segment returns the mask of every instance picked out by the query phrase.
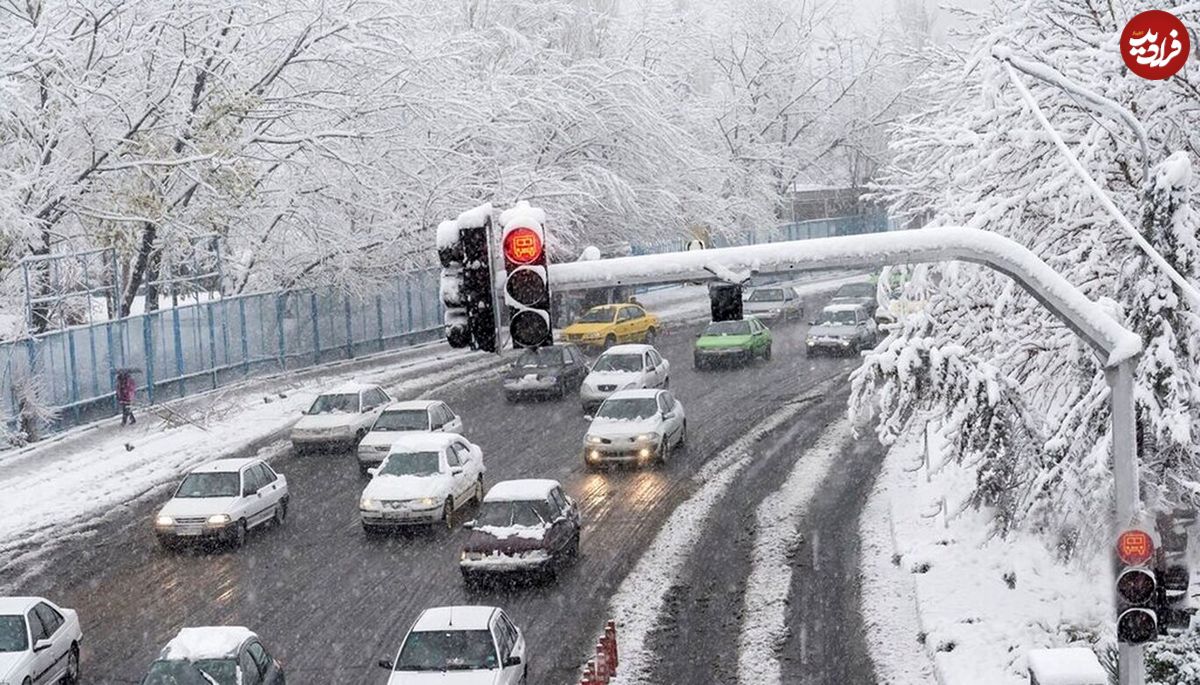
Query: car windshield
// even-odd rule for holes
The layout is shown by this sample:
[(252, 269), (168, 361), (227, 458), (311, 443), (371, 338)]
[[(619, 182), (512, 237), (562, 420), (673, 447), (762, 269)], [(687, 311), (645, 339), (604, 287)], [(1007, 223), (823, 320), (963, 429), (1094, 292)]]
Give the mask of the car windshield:
[(643, 360), (641, 354), (605, 354), (599, 358), (593, 368), (594, 371), (637, 372), (643, 370)]
[(388, 456), (380, 468), (378, 475), (407, 476), (427, 476), (439, 473), (439, 453), (430, 451), (418, 452), (394, 453)]
[(307, 412), (309, 414), (354, 413), (359, 412), (359, 397), (357, 393), (345, 393), (343, 394), (331, 394), (319, 396)]
[(0, 652), (20, 652), (27, 649), (28, 645), (24, 618), (19, 615), (0, 615)]
[(541, 368), (562, 365), (563, 361), (562, 351), (558, 348), (550, 347), (531, 349), (525, 350), (518, 359), (515, 365), (518, 368)]
[(732, 320), (730, 321), (712, 322), (706, 327), (704, 335), (709, 336), (748, 335), (751, 333), (749, 323), (743, 320)]
[(873, 297), (876, 292), (876, 285), (869, 283), (854, 283), (841, 286), (835, 293), (835, 297), (843, 298), (858, 297)]
[(608, 399), (601, 406), (596, 416), (600, 418), (619, 420), (638, 420), (654, 416), (658, 410), (657, 400), (653, 397), (639, 398)]
[(854, 310), (823, 310), (820, 318), (822, 324), (843, 325), (850, 325), (854, 324), (856, 319)]
[(220, 473), (192, 473), (187, 475), (180, 485), (175, 495), (178, 498), (232, 497), (239, 495), (239, 477), (237, 473), (224, 472)]
[(582, 315), (578, 320), (579, 323), (610, 323), (614, 321), (616, 309), (612, 308), (595, 308)]
[(155, 661), (140, 685), (238, 685), (236, 661), (229, 659), (219, 659), (190, 661), (177, 659)]
[(490, 632), (486, 630), (468, 630), (464, 631), (423, 631), (410, 633), (405, 642), (396, 664), (396, 671), (492, 670), (498, 668), (498, 659)]
[(475, 519), (477, 526), (506, 527), (514, 526), (533, 527), (543, 526), (550, 521), (551, 517), (547, 504), (541, 500), (526, 500), (524, 501), (485, 501), (479, 510)]
[(751, 302), (765, 302), (780, 301), (784, 300), (784, 292), (780, 289), (761, 289), (753, 291), (748, 299)]
[(371, 431), (384, 431), (388, 432), (428, 430), (429, 426), (428, 411), (421, 409), (397, 410), (386, 411), (381, 414), (372, 427)]

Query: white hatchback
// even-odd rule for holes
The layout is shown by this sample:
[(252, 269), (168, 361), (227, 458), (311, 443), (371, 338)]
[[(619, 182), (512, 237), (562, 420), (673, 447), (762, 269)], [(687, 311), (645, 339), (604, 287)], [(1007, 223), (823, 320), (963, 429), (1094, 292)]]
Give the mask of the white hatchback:
[(669, 387), (669, 364), (652, 345), (638, 344), (612, 346), (598, 358), (580, 387), (580, 394), (584, 413), (590, 413), (615, 392), (628, 389), (663, 388)]
[(323, 447), (346, 448), (355, 446), (371, 427), (391, 398), (379, 386), (350, 383), (321, 394), (291, 429), (291, 439), (294, 449), (301, 451), (310, 447)]
[(524, 635), (501, 608), (483, 606), (452, 606), (426, 609), (418, 618), (408, 632), (395, 659), (382, 659), (378, 665), (391, 671), (387, 685), (519, 685), (527, 681), (528, 660)]
[(168, 547), (178, 542), (190, 540), (220, 540), (241, 547), (249, 529), (271, 521), (281, 525), (287, 517), (289, 493), (287, 480), (282, 474), (278, 474), (266, 463), (258, 459), (221, 459), (199, 466), (186, 475), (169, 501), (159, 511), (155, 521), (155, 531), (160, 543)]
[(448, 528), (452, 526), (454, 512), (469, 502), (481, 502), (483, 497), (485, 468), (481, 449), (461, 436), (450, 433), (406, 433), (398, 438), (379, 467), (368, 469), (373, 478), (363, 491), (360, 500), (360, 516), (364, 532), (373, 533), (382, 529), (414, 525), (444, 524)]
[(687, 425), (683, 406), (668, 390), (623, 390), (614, 394), (603, 403), (589, 427), (583, 446), (586, 467), (592, 468), (606, 462), (641, 464), (653, 461), (667, 463), (674, 449), (685, 446)]
[(392, 444), (406, 433), (417, 431), (430, 432), (463, 433), (463, 420), (443, 402), (434, 400), (398, 401), (388, 405), (377, 418), (359, 444), (357, 454), (360, 470), (365, 474), (370, 467), (378, 466), (390, 450)]
[(0, 597), (0, 683), (19, 685), (58, 683), (74, 684), (79, 682), (80, 672), (79, 649), (82, 638), (80, 622), (76, 611), (58, 606), (42, 597)]

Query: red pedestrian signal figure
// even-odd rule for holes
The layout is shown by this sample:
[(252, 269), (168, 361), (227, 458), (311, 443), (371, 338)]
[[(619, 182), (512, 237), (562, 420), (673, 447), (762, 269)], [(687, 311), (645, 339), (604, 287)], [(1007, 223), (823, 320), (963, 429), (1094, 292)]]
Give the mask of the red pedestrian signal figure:
[(537, 260), (542, 256), (543, 246), (542, 240), (538, 232), (533, 229), (525, 227), (517, 227), (505, 234), (504, 249), (506, 257), (509, 261), (519, 264), (529, 264)]

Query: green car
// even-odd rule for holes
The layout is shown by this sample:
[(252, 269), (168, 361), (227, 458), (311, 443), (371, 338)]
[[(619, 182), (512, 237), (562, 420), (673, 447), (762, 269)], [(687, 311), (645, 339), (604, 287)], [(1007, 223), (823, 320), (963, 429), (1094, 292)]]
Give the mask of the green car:
[(747, 363), (757, 357), (769, 360), (771, 356), (772, 338), (770, 331), (762, 322), (754, 317), (742, 320), (734, 320), (711, 322), (698, 337), (694, 346), (694, 365), (697, 370), (736, 363)]

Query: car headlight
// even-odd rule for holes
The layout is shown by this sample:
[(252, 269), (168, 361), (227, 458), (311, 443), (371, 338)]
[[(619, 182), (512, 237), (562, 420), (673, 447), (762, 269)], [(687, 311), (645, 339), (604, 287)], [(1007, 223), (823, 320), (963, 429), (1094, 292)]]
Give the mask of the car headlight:
[(586, 442), (590, 444), (602, 444), (602, 438), (598, 436), (594, 435), (586, 435)]
[(414, 506), (417, 506), (423, 508), (427, 508), (431, 507), (435, 505), (435, 499), (431, 497), (425, 497), (423, 498), (416, 499), (411, 502)]
[(366, 498), (362, 498), (360, 501), (360, 509), (369, 510), (380, 509), (379, 501), (374, 499)]
[(159, 515), (155, 522), (157, 526), (164, 527), (170, 527), (174, 525), (174, 519), (170, 516), (163, 515)]
[(638, 435), (636, 439), (639, 442), (657, 442), (661, 437), (659, 433), (653, 432)]
[(558, 379), (553, 375), (549, 375), (545, 376), (541, 376), (540, 379), (547, 382), (552, 383), (556, 383)]
[(226, 514), (219, 514), (208, 517), (207, 523), (211, 525), (226, 525), (231, 521), (231, 517)]
[(848, 347), (851, 341), (847, 340), (843, 340), (839, 343), (844, 347)]

